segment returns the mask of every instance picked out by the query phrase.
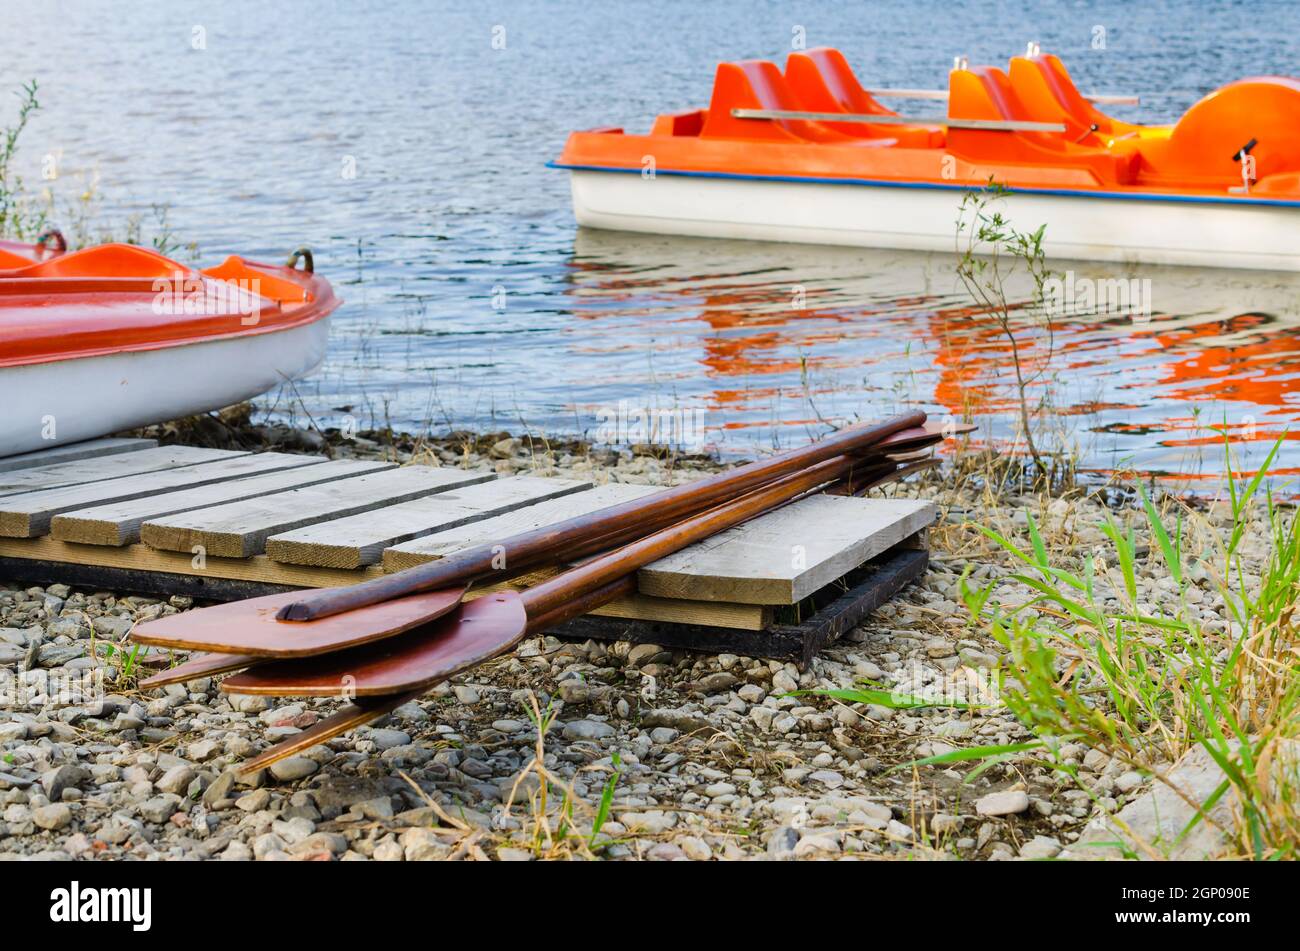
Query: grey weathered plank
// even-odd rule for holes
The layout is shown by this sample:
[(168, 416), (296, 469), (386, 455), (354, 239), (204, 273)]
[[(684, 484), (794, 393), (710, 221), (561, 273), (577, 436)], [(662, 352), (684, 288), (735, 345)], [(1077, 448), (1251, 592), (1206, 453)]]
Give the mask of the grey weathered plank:
[(793, 604), (934, 522), (938, 512), (934, 504), (923, 500), (855, 498), (847, 496), (817, 495), (784, 507), (691, 546), (639, 570), (638, 589), (644, 595), (693, 600), (711, 600), (756, 604)]
[(379, 461), (344, 460), (326, 462), (322, 457), (292, 456), (301, 465), (281, 471), (124, 501), (118, 501), (67, 512), (53, 517), (50, 533), (59, 540), (87, 544), (122, 546), (139, 541), (140, 525), (147, 520), (296, 488), (325, 483), (391, 468), (396, 464)]
[(479, 484), (355, 515), (314, 524), (269, 538), (266, 547), (267, 556), (278, 562), (340, 568), (357, 568), (379, 562), (384, 549), (406, 541), (536, 504), (545, 500), (567, 496), (591, 488), (591, 483), (578, 480), (519, 476)]
[(318, 486), (296, 489), (145, 521), (141, 527), (141, 541), (162, 550), (191, 551), (200, 548), (208, 555), (238, 558), (263, 553), (267, 538), (316, 522), (338, 518), (493, 479), (496, 473), (416, 466), (410, 466)]
[(190, 465), (200, 464), (232, 458), (247, 453), (180, 446), (172, 446), (21, 469), (0, 474), (0, 497), (70, 485), (82, 484)]
[(52, 518), (60, 513), (107, 503), (137, 499), (177, 489), (204, 485), (309, 464), (315, 461), (313, 457), (275, 453), (247, 454), (227, 453), (227, 457), (199, 464), (137, 474), (113, 479), (18, 494), (0, 499), (0, 536), (27, 538), (47, 534)]
[(0, 473), (21, 469), (49, 465), (153, 448), (157, 447), (157, 440), (149, 438), (109, 437), (67, 444), (6, 457), (0, 459)]
[(506, 538), (522, 532), (584, 514), (659, 491), (661, 487), (620, 483), (611, 483), (580, 493), (537, 503), (505, 514), (455, 527), (393, 546), (383, 552), (383, 566), (391, 572), (439, 558), (461, 549)]

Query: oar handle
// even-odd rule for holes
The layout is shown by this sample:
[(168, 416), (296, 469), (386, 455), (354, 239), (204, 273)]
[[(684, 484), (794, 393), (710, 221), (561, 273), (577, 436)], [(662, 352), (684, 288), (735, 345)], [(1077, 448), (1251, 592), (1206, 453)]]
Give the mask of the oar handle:
[[(843, 455), (827, 460), (682, 522), (651, 534), (606, 555), (569, 570), (555, 578), (529, 588), (520, 595), (530, 619), (563, 613), (569, 607), (582, 603), (594, 592), (652, 562), (771, 510), (813, 489), (840, 478), (856, 465), (854, 457)], [(573, 617), (590, 609), (577, 610), (575, 606)]]

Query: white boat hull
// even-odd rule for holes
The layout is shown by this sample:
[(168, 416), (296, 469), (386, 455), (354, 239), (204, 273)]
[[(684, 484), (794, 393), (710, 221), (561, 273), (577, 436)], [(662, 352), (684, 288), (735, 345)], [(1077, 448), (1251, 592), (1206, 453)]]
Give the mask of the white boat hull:
[[(964, 189), (946, 188), (659, 174), (651, 178), (620, 172), (572, 170), (574, 215), (581, 226), (614, 230), (724, 238), (949, 252), (957, 250), (956, 227)], [(1021, 232), (1032, 232), (1045, 223), (1044, 252), (1050, 258), (1131, 263), (1300, 271), (1300, 208), (1281, 204), (1186, 201), (1109, 195), (1084, 196), (1018, 191), (1006, 197), (1004, 214)]]
[(87, 439), (223, 407), (258, 395), (286, 381), (306, 375), (320, 365), (326, 352), (329, 320), (325, 319), (279, 331), (165, 347), (156, 350), (132, 351), (0, 369), (0, 457)]

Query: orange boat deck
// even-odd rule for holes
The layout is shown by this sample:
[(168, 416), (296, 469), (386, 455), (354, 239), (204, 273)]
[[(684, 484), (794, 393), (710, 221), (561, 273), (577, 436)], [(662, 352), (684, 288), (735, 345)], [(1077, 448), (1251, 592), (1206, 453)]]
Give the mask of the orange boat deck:
[(290, 329), (327, 317), (339, 304), (327, 282), (310, 271), (252, 262), (233, 256), (218, 266), (201, 271), (178, 263), (151, 250), (117, 243), (56, 256), (34, 263), (35, 251), (19, 245), (0, 246), (0, 368), (128, 351), (151, 350), (231, 337), (253, 335)]
[[(768, 61), (719, 64), (709, 108), (657, 116), (648, 135), (631, 135), (616, 127), (572, 133), (554, 168), (700, 176), (810, 180), (962, 188), (994, 182), (1011, 189), (1162, 199), (1300, 205), (1300, 81), (1282, 77), (1246, 78), (1207, 95), (1172, 126), (1144, 127), (1110, 118), (1082, 96), (1056, 56), (1040, 55), (1013, 58), (1007, 71), (981, 66), (954, 69), (950, 75), (948, 116), (934, 121), (902, 122), (863, 88), (838, 50), (822, 49), (790, 54), (784, 73)], [(882, 116), (890, 124), (737, 117), (735, 110), (836, 113), (858, 117)], [(961, 121), (1058, 124), (1063, 132), (961, 128)]]

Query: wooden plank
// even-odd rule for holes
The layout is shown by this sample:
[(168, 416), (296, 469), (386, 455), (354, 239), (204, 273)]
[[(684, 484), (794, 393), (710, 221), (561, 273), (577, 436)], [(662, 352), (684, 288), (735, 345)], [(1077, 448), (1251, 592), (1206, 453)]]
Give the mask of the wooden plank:
[(519, 476), (479, 484), (347, 517), (317, 523), (269, 538), (265, 553), (274, 560), (287, 563), (343, 568), (355, 568), (380, 562), (384, 549), (403, 542), (519, 509), (549, 499), (571, 495), (592, 488), (591, 483), (578, 480)]
[(0, 534), (9, 537), (32, 537), (49, 533), (52, 518), (60, 513), (99, 504), (137, 499), (180, 488), (239, 479), (245, 476), (308, 465), (315, 461), (314, 457), (279, 453), (238, 454), (226, 459), (125, 477), (20, 494), (0, 499)]
[(186, 552), (199, 548), (214, 556), (239, 558), (264, 553), (267, 538), (313, 523), (347, 516), (496, 478), (494, 473), (430, 467), (417, 465), (375, 473), (321, 486), (301, 488), (145, 521), (141, 528), (141, 541), (157, 549)]
[(127, 570), (143, 574), (154, 573), (225, 579), (291, 587), (322, 587), (357, 583), (383, 574), (381, 569), (374, 567), (354, 571), (279, 564), (263, 556), (247, 558), (224, 558), (188, 552), (159, 551), (140, 543), (121, 547), (81, 545), (60, 541), (48, 536), (32, 539), (0, 539), (0, 557), (89, 566), (99, 566)]
[(180, 446), (171, 446), (118, 454), (109, 456), (33, 467), (0, 474), (0, 498), (22, 493), (106, 480), (184, 466), (223, 460), (248, 453)]
[(278, 492), (288, 489), (320, 484), (395, 467), (393, 463), (379, 461), (341, 460), (326, 462), (323, 458), (299, 455), (287, 457), (301, 462), (289, 469), (204, 486), (78, 509), (54, 516), (49, 533), (61, 540), (75, 543), (118, 546), (138, 542), (140, 526), (146, 520)]
[(796, 502), (648, 565), (638, 573), (638, 589), (642, 594), (675, 599), (706, 600), (760, 604), (793, 604), (932, 523), (938, 515), (935, 504), (922, 500), (857, 498), (821, 494)]
[(498, 516), (438, 532), (388, 548), (383, 554), (383, 564), (387, 571), (396, 571), (443, 557), (460, 549), (509, 537), (516, 534), (660, 491), (661, 487), (621, 483), (610, 483), (582, 493), (542, 502)]
[(150, 438), (111, 437), (67, 444), (6, 457), (0, 459), (0, 472), (7, 472), (19, 469), (49, 465), (153, 448), (157, 447), (157, 440)]

